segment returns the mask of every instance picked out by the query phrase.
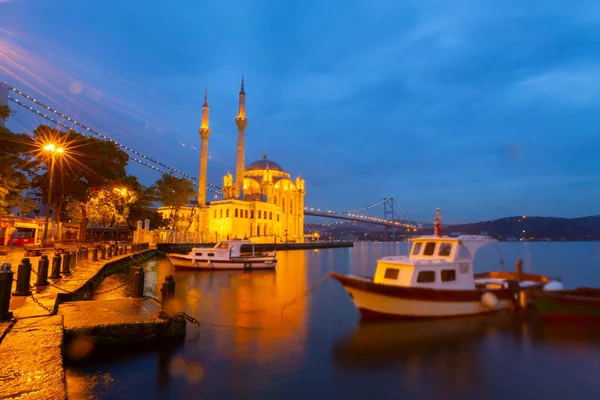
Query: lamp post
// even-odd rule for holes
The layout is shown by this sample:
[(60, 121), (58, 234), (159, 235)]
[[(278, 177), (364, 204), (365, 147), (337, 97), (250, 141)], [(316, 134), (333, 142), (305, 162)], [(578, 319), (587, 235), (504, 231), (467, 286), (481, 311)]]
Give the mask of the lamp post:
[(47, 239), (50, 208), (52, 201), (53, 180), (55, 159), (57, 154), (61, 154), (65, 151), (62, 147), (58, 147), (53, 144), (47, 144), (43, 149), (51, 153), (50, 160), (50, 164), (48, 194), (48, 198), (46, 212), (42, 246), (45, 247)]

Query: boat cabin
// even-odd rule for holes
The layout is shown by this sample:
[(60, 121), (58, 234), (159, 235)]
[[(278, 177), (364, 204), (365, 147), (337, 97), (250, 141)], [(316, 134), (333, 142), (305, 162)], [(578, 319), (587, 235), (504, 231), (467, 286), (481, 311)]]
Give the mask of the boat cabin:
[(423, 236), (414, 240), (408, 256), (388, 256), (378, 260), (377, 268), (374, 278), (374, 283), (408, 287), (417, 287), (452, 290), (471, 290), (475, 288), (473, 273), (473, 262), (476, 251), (481, 247), (495, 242), (496, 240), (486, 236), (472, 235), (462, 235), (458, 237)]
[(223, 241), (217, 242), (215, 246), (211, 248), (194, 248), (192, 252), (194, 258), (206, 259), (208, 258), (229, 259), (233, 257), (237, 257), (241, 256), (241, 249), (243, 244), (248, 244), (252, 243), (248, 240), (238, 239), (232, 239), (234, 240)]

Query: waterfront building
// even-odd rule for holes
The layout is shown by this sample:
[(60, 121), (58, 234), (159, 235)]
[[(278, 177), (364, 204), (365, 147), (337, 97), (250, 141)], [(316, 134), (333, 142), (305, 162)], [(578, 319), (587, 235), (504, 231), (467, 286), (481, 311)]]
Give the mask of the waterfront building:
[[(201, 128), (200, 174), (197, 203), (193, 206), (185, 207), (178, 211), (182, 223), (178, 228), (186, 238), (191, 237), (198, 241), (208, 242), (234, 238), (245, 238), (257, 243), (288, 242), (302, 242), (304, 238), (304, 211), (305, 181), (299, 176), (294, 179), (276, 162), (268, 159), (265, 151), (262, 158), (245, 166), (245, 132), (248, 122), (246, 118), (246, 95), (243, 76), (239, 95), (238, 113), (235, 120), (238, 129), (235, 176), (228, 172), (223, 178), (223, 199), (209, 202), (206, 201), (206, 188), (208, 159), (209, 117), (208, 94), (205, 94)], [(172, 211), (164, 206), (157, 210), (166, 215)]]

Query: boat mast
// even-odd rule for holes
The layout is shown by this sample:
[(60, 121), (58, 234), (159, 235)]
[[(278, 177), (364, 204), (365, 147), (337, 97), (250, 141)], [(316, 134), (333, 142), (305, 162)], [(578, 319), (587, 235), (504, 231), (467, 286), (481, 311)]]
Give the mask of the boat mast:
[(442, 237), (441, 226), (441, 213), (440, 208), (436, 208), (436, 215), (434, 221), (434, 235), (437, 235), (438, 237)]

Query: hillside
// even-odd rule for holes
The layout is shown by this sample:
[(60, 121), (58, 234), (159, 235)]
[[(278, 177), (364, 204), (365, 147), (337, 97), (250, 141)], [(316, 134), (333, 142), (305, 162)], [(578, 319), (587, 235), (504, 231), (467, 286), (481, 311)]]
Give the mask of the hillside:
[(490, 221), (486, 221), (474, 223), (442, 226), (446, 234), (454, 233), (471, 234), (478, 234), (483, 231), (499, 239), (505, 239), (512, 236), (517, 239), (526, 238), (533, 240), (596, 240), (600, 239), (600, 215), (577, 218), (535, 217), (508, 217)]

